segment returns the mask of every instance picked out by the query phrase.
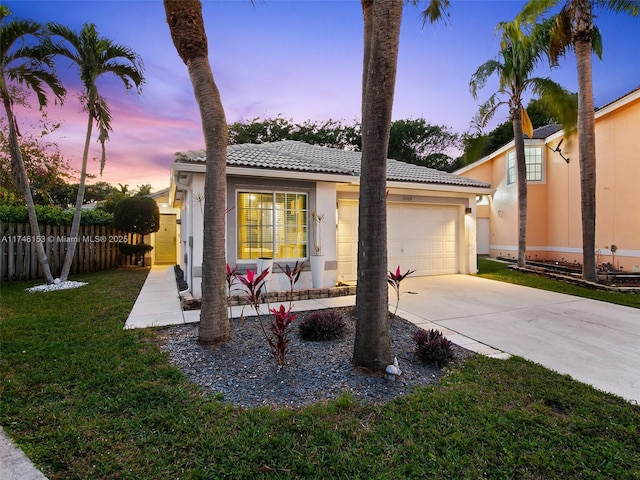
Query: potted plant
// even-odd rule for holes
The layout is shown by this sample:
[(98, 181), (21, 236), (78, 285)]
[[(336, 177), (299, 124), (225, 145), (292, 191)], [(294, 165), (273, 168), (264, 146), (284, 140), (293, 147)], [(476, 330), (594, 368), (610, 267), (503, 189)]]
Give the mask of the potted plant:
[(271, 282), (271, 274), (273, 270), (273, 257), (259, 257), (256, 262), (256, 272), (259, 276), (262, 272), (266, 271), (268, 272), (265, 278), (265, 286), (268, 291)]
[(325, 214), (319, 214), (315, 211), (311, 211), (311, 216), (314, 226), (313, 237), (314, 239), (313, 252), (310, 257), (312, 276), (312, 284), (313, 288), (321, 288), (324, 274), (325, 258), (322, 254), (321, 233), (321, 224), (324, 220)]

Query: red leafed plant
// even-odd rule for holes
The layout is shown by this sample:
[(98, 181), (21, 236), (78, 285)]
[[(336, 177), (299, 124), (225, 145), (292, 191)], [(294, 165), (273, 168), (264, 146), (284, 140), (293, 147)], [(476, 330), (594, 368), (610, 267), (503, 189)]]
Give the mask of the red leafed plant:
[(274, 318), (271, 324), (271, 332), (273, 333), (273, 337), (266, 337), (271, 347), (271, 351), (275, 358), (278, 365), (284, 365), (289, 342), (288, 335), (290, 331), (289, 327), (296, 317), (291, 311), (291, 307), (286, 311), (284, 305), (280, 305), (279, 309), (272, 309), (270, 310)]
[(271, 324), (270, 329), (273, 335), (269, 335), (264, 325), (260, 309), (260, 304), (264, 295), (265, 279), (270, 269), (266, 269), (258, 275), (253, 270), (247, 270), (246, 275), (237, 275), (237, 279), (243, 284), (247, 292), (247, 299), (255, 310), (264, 335), (271, 348), (271, 352), (274, 356), (278, 365), (284, 365), (289, 342), (288, 337), (290, 323), (295, 319), (295, 315), (291, 313), (291, 306), (287, 311), (283, 305), (280, 305), (279, 309), (269, 309), (274, 317)]
[[(396, 300), (397, 298), (394, 314), (393, 316), (395, 317), (398, 309), (401, 292), (400, 291), (400, 285), (403, 279), (416, 271), (414, 270), (408, 270), (403, 274), (401, 273), (400, 266), (398, 266), (395, 273), (389, 271), (387, 281), (394, 289), (396, 294)], [(413, 293), (412, 291), (407, 293)]]
[(293, 268), (286, 264), (284, 268), (278, 264), (279, 269), (286, 275), (289, 281), (290, 285), (290, 290), (289, 294), (292, 299), (295, 284), (297, 283), (302, 272), (305, 264), (303, 260), (300, 264), (297, 260)]
[(230, 319), (232, 316), (231, 298), (232, 292), (240, 274), (238, 272), (238, 266), (231, 268), (229, 264), (226, 264), (226, 272), (227, 294), (227, 300), (229, 312)]
[(238, 275), (238, 280), (243, 284), (247, 291), (247, 299), (259, 315), (259, 306), (263, 298), (265, 285), (265, 280), (270, 270), (267, 268), (258, 275), (253, 270), (247, 270), (246, 276)]

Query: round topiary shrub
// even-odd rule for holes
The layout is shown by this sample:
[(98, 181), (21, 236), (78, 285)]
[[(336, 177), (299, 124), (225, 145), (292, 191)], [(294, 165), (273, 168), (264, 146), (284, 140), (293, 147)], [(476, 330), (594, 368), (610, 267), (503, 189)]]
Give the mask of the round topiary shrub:
[(416, 342), (415, 351), (417, 358), (423, 362), (433, 364), (439, 368), (449, 363), (454, 357), (452, 346), (452, 342), (445, 337), (440, 331), (433, 329), (428, 330), (420, 329), (413, 334), (412, 338)]
[(343, 336), (345, 329), (345, 322), (341, 314), (330, 310), (312, 312), (299, 323), (299, 329), (300, 335), (303, 339), (311, 341), (323, 341), (332, 340)]
[(135, 233), (145, 235), (158, 231), (160, 218), (159, 213), (159, 207), (153, 199), (149, 197), (130, 197), (119, 202), (115, 210), (113, 218), (113, 223), (114, 227), (122, 231)]

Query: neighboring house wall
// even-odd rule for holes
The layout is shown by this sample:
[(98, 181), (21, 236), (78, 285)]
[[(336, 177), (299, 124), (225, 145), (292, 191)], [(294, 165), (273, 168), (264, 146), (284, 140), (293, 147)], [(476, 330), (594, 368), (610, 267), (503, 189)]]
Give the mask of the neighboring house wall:
[[(640, 270), (640, 163), (640, 137), (637, 132), (640, 121), (640, 88), (626, 96), (596, 111), (596, 243), (597, 263), (612, 262), (628, 271)], [(542, 182), (529, 182), (527, 218), (527, 258), (573, 261), (582, 262), (582, 246), (579, 153), (576, 134), (565, 140), (561, 131), (542, 139), (525, 141), (530, 145), (543, 145), (544, 173)], [(456, 173), (476, 180), (489, 181), (496, 190), (487, 207), (478, 205), (478, 217), (490, 219), (490, 256), (517, 257), (518, 220), (517, 189), (513, 184), (507, 185), (506, 156), (514, 148), (512, 143)], [(561, 141), (561, 154), (570, 161), (567, 163), (556, 150)], [(612, 252), (611, 245), (617, 246), (617, 252)]]

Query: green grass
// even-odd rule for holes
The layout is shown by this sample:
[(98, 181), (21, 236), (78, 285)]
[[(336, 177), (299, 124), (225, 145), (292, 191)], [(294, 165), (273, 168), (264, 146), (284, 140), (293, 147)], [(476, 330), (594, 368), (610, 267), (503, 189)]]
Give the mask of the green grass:
[(153, 342), (154, 331), (124, 331), (122, 327), (147, 272), (138, 270), (121, 270), (77, 277), (90, 283), (80, 290), (33, 294), (25, 292), (26, 283), (1, 285), (1, 346), (0, 423), (50, 479), (117, 479), (325, 478), (366, 479), (415, 478), (624, 479), (640, 478), (640, 408), (519, 358), (503, 361), (476, 356), (444, 378), (440, 386), (419, 389), (413, 394), (379, 406), (359, 406), (348, 393), (333, 402), (295, 410), (262, 408), (234, 409), (190, 384)]
[(510, 269), (508, 263), (500, 262), (484, 258), (478, 258), (479, 276), (494, 280), (526, 286), (572, 295), (628, 306), (636, 308), (640, 308), (640, 294), (616, 292), (591, 288), (570, 284), (535, 274), (522, 272)]

